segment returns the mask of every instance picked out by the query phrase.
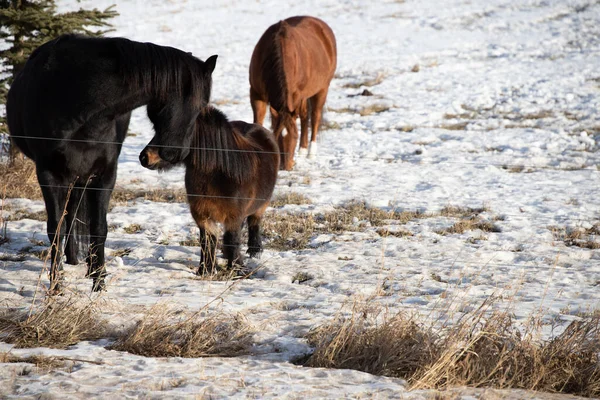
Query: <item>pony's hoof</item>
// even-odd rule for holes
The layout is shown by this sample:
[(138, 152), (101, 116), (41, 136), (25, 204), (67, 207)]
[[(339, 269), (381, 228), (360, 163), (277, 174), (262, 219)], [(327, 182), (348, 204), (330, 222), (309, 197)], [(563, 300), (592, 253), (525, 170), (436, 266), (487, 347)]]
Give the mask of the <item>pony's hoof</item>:
[(248, 247), (247, 253), (250, 258), (255, 258), (259, 259), (261, 256), (263, 249), (258, 247), (250, 247), (249, 249)]
[(301, 146), (298, 152), (298, 154), (302, 156), (306, 156), (308, 153), (308, 148), (303, 148)]

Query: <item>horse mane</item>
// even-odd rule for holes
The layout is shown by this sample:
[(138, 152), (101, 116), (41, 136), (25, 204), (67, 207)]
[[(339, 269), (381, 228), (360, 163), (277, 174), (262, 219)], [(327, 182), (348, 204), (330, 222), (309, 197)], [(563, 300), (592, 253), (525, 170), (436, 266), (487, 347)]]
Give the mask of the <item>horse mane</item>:
[[(112, 40), (118, 52), (120, 71), (124, 79), (124, 83), (128, 89), (140, 90), (145, 94), (160, 100), (166, 100), (174, 94), (181, 95), (191, 95), (194, 101), (198, 101), (198, 107), (202, 106), (200, 100), (202, 96), (206, 97), (210, 92), (211, 80), (205, 77), (201, 61), (192, 55), (175, 48), (148, 43), (135, 42), (124, 38), (110, 38), (105, 40)], [(208, 102), (207, 98), (203, 99)]]
[(225, 114), (213, 107), (208, 107), (198, 115), (196, 122), (190, 155), (192, 165), (187, 164), (188, 168), (192, 167), (195, 171), (206, 174), (211, 174), (218, 171), (240, 184), (247, 181), (254, 176), (258, 163), (259, 154), (261, 147), (248, 136), (243, 135), (232, 128)]
[(278, 111), (288, 111), (288, 85), (285, 71), (284, 60), (284, 49), (283, 42), (289, 35), (288, 29), (289, 25), (285, 20), (281, 20), (275, 29), (272, 39), (272, 50), (267, 52), (267, 54), (264, 58), (261, 70), (264, 78), (263, 79), (267, 86), (267, 92), (270, 104)]

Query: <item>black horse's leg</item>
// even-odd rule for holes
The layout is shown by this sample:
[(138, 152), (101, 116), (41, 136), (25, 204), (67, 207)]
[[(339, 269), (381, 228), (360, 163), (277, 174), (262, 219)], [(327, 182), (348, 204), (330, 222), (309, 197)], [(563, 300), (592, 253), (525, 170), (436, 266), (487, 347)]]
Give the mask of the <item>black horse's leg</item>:
[(205, 275), (214, 274), (216, 271), (216, 247), (217, 237), (211, 231), (207, 230), (205, 226), (200, 226), (200, 244), (201, 250), (199, 267), (197, 271), (197, 275)]
[(65, 247), (66, 263), (72, 265), (78, 265), (78, 249), (76, 233), (77, 235), (77, 226), (76, 228), (78, 210), (80, 205), (81, 193), (79, 189), (73, 189), (69, 197), (69, 201), (66, 207), (67, 212), (66, 217), (66, 224), (65, 228), (66, 236)]
[(107, 221), (106, 217), (108, 209), (110, 198), (116, 179), (116, 160), (113, 165), (108, 166), (103, 176), (94, 178), (86, 190), (87, 200), (87, 209), (89, 213), (90, 229), (90, 242), (87, 260), (88, 266), (88, 271), (87, 276), (93, 279), (92, 291), (99, 291), (104, 290), (106, 273), (105, 262), (105, 244), (108, 231)]
[(63, 240), (61, 232), (65, 233), (65, 226), (61, 223), (61, 219), (66, 206), (67, 196), (68, 190), (65, 183), (43, 167), (36, 165), (36, 172), (43, 196), (47, 213), (47, 232), (51, 247), (50, 288), (50, 293), (56, 293), (60, 292), (60, 282), (62, 279), (62, 244)]
[(247, 219), (248, 225), (248, 248), (247, 252), (250, 257), (254, 257), (258, 258), (262, 252), (262, 239), (260, 231), (261, 216), (255, 215), (249, 215)]
[(223, 253), (227, 261), (227, 269), (232, 270), (235, 265), (243, 267), (243, 260), (240, 252), (241, 234), (241, 221), (235, 221), (234, 223), (225, 223), (225, 231), (223, 239)]

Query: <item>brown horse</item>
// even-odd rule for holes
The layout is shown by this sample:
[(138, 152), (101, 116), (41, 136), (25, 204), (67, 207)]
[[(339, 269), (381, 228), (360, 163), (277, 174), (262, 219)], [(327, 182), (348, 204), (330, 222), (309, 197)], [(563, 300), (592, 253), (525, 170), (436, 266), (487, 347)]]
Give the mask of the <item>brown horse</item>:
[[(272, 134), (260, 125), (236, 121), (229, 122), (224, 114), (214, 108), (209, 108), (199, 114), (191, 141), (190, 153), (183, 162), (186, 168), (185, 183), (191, 212), (200, 230), (201, 259), (197, 275), (216, 272), (216, 222), (224, 225), (223, 253), (227, 260), (227, 269), (232, 269), (234, 265), (243, 266), (240, 250), (240, 233), (243, 222), (247, 219), (249, 236), (247, 253), (252, 257), (259, 255), (262, 250), (262, 242), (260, 232), (260, 224), (263, 214), (269, 203), (276, 181), (279, 164), (279, 150)], [(140, 154), (140, 160), (143, 166), (150, 169), (168, 169), (175, 165), (159, 158), (159, 146), (154, 146), (154, 138)]]
[[(332, 30), (326, 23), (319, 19), (307, 16), (296, 16), (279, 22), (269, 27), (259, 40), (253, 52), (249, 68), (250, 98), (254, 116), (254, 122), (263, 125), (267, 104), (270, 104), (273, 131), (284, 157), (283, 167), (287, 170), (291, 170), (294, 164), (293, 157), (298, 138), (296, 119), (300, 115), (301, 128), (300, 153), (308, 153), (309, 158), (316, 154), (316, 141), (318, 129), (321, 121), (322, 109), (325, 103), (330, 82), (334, 76), (337, 60), (336, 40)], [(308, 150), (308, 118), (310, 108), (312, 133), (310, 150)], [(287, 135), (283, 136), (283, 129), (287, 130)]]

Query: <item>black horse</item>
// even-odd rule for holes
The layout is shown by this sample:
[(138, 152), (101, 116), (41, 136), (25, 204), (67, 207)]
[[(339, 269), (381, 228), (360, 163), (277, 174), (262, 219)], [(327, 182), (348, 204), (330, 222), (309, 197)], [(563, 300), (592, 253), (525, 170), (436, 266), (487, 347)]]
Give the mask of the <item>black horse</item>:
[(153, 124), (161, 158), (177, 164), (187, 157), (197, 115), (209, 102), (213, 72), (217, 56), (212, 56), (204, 62), (179, 49), (132, 41), (122, 38), (91, 38), (79, 35), (63, 35), (37, 48), (16, 77), (9, 91), (6, 108), (8, 126), (12, 140), (36, 165), (37, 176), (43, 195), (48, 216), (47, 233), (52, 245), (50, 279), (52, 292), (58, 291), (62, 268), (62, 245), (65, 240), (66, 263), (77, 264), (77, 237), (80, 244), (87, 240), (87, 276), (93, 279), (93, 291), (103, 290), (106, 275), (104, 249), (107, 233), (106, 216), (110, 197), (115, 184), (118, 158), (127, 131), (132, 110), (147, 104), (147, 114)]

